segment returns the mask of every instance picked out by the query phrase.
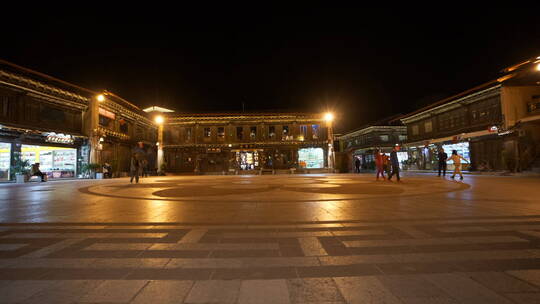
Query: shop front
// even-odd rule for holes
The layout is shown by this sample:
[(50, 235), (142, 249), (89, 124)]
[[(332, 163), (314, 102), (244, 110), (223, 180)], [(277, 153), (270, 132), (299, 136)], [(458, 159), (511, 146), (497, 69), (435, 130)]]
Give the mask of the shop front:
[(52, 146), (28, 145), (23, 144), (21, 147), (21, 156), (23, 160), (28, 160), (30, 164), (40, 163), (40, 171), (46, 174), (49, 179), (68, 178), (72, 178), (77, 176), (77, 149), (73, 148), (58, 147)]
[(323, 148), (317, 147), (311, 147), (307, 148), (302, 148), (298, 150), (298, 164), (300, 168), (309, 169), (320, 169), (324, 168), (325, 159), (324, 152)]
[(11, 152), (11, 143), (8, 143), (0, 142), (0, 181), (8, 181), (10, 178), (10, 172)]

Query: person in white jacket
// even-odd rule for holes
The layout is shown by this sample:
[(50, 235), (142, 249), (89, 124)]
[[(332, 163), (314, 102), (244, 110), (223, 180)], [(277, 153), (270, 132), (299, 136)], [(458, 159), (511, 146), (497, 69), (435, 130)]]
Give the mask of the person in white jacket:
[(456, 174), (458, 174), (460, 175), (460, 179), (463, 180), (463, 176), (461, 170), (461, 160), (463, 160), (467, 163), (469, 162), (462, 156), (457, 153), (457, 150), (453, 150), (452, 153), (451, 157), (449, 157), (447, 161), (448, 161), (452, 160), (454, 165), (454, 171), (452, 176), (450, 177), (453, 179), (454, 179)]

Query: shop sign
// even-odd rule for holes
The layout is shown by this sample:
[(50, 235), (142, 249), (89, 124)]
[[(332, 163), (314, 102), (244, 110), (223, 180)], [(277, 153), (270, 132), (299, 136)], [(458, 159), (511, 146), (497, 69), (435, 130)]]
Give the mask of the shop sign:
[(99, 115), (100, 115), (104, 116), (113, 120), (115, 119), (115, 113), (114, 113), (103, 108), (99, 108)]
[(56, 143), (69, 144), (73, 144), (74, 142), (74, 140), (72, 136), (70, 135), (59, 133), (59, 134), (52, 132), (48, 133), (46, 133), (46, 137), (45, 141), (47, 142)]

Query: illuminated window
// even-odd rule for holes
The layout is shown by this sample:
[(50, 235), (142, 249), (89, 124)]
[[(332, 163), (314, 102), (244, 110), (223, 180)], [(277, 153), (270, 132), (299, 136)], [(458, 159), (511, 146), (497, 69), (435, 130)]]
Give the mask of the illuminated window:
[(317, 124), (313, 125), (312, 126), (312, 138), (314, 139), (318, 139), (319, 137), (319, 125), (315, 125)]
[(218, 139), (223, 140), (224, 140), (225, 136), (225, 131), (224, 127), (218, 127), (218, 129), (217, 133)]
[(276, 134), (275, 133), (275, 126), (269, 126), (269, 138), (274, 139)]
[(204, 130), (204, 137), (207, 138), (211, 137), (211, 128), (207, 127), (205, 127)]
[(250, 127), (250, 137), (252, 140), (256, 139), (257, 129), (256, 127)]

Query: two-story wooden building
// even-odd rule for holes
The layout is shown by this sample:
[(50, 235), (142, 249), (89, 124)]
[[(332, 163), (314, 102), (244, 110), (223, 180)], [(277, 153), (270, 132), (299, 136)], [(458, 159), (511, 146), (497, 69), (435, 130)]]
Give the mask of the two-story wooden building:
[(90, 102), (87, 90), (41, 73), (35, 72), (0, 59), (0, 181), (9, 180), (12, 174), (9, 168), (13, 165), (14, 153), (20, 153), (22, 159), (27, 160), (31, 163), (40, 163), (41, 170), (51, 178), (74, 177), (80, 169), (83, 158), (87, 136), (84, 132), (82, 118)]
[[(341, 171), (354, 172), (355, 168), (355, 163), (358, 158), (362, 170), (371, 170), (375, 169), (374, 154), (378, 149), (381, 153), (390, 153), (392, 149), (395, 145), (401, 145), (407, 141), (407, 131), (405, 126), (403, 126), (399, 120), (399, 116), (394, 116), (383, 120), (366, 125), (356, 130), (344, 133), (339, 137), (340, 147), (340, 151), (345, 154), (345, 169)], [(407, 153), (403, 151), (399, 154), (400, 159), (406, 160)]]
[(172, 114), (166, 115), (163, 131), (163, 151), (167, 172), (216, 172), (225, 173), (242, 171), (247, 172), (252, 171), (257, 172), (263, 169), (277, 170), (294, 168), (300, 170), (322, 169), (333, 166), (333, 150), (330, 140), (331, 136), (331, 122), (325, 120), (322, 114), (285, 113), (221, 113), (217, 114)]
[(437, 160), (437, 150), (442, 147), (449, 155), (452, 150), (456, 150), (470, 162), (469, 170), (498, 170), (507, 169), (509, 157), (515, 164), (519, 162), (520, 149), (518, 142), (519, 132), (515, 132), (515, 128), (518, 121), (533, 121), (534, 114), (529, 109), (534, 102), (536, 96), (540, 95), (540, 71), (536, 71), (538, 63), (533, 60), (527, 62), (504, 70), (502, 77), (442, 100), (404, 116), (401, 120), (407, 127), (408, 141), (406, 145), (409, 155), (409, 159), (417, 169), (435, 169)]
[(51, 178), (68, 178), (75, 177), (81, 173), (82, 165), (90, 162), (99, 164), (110, 163), (116, 173), (129, 172), (129, 157), (139, 141), (144, 143), (144, 151), (148, 154), (149, 166), (155, 169), (155, 158), (157, 127), (151, 120), (149, 115), (131, 103), (109, 92), (98, 92), (81, 87), (39, 72), (34, 71), (0, 59), (0, 181), (10, 180), (11, 175), (10, 168), (13, 164), (14, 153), (20, 153), (22, 158), (31, 164), (40, 163), (40, 169)]

